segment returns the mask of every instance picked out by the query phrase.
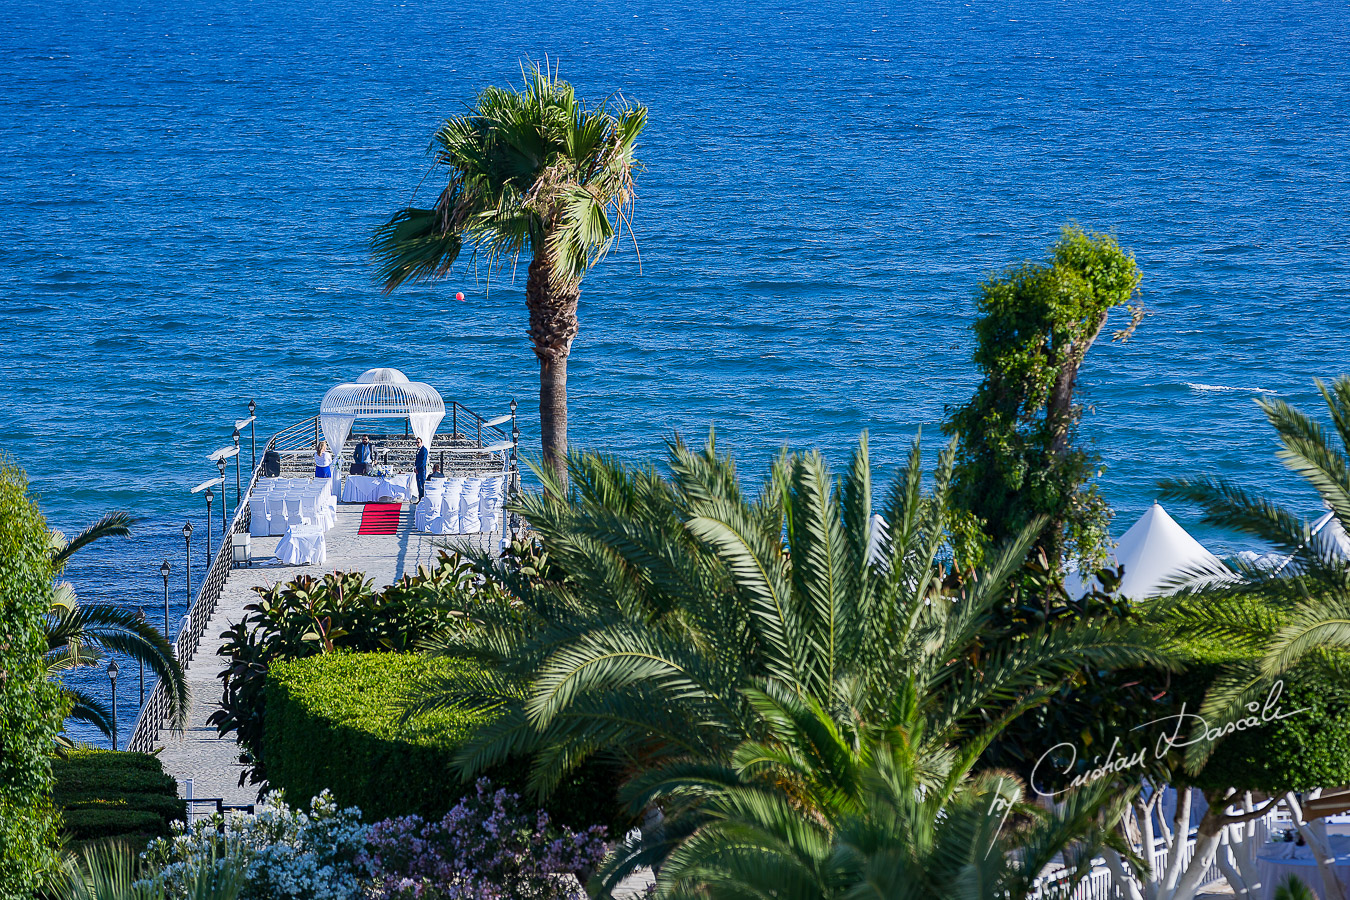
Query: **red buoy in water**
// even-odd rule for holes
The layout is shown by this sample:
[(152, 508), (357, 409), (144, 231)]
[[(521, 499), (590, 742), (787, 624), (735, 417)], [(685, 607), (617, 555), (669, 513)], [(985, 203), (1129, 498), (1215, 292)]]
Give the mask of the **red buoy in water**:
[(456, 300), (461, 302), (465, 300), (465, 295), (461, 292), (457, 292), (455, 296)]

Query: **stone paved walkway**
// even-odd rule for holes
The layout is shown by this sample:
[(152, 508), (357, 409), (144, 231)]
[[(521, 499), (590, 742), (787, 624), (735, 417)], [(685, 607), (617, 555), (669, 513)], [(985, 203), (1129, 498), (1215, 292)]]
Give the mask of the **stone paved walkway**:
[[(398, 533), (386, 536), (358, 535), (362, 504), (338, 505), (336, 526), (326, 534), (327, 560), (323, 566), (285, 566), (272, 557), (279, 538), (252, 538), (254, 567), (233, 569), (187, 671), (192, 700), (188, 727), (181, 737), (161, 731), (163, 751), (159, 754), (166, 771), (179, 781), (180, 796), (186, 796), (187, 781), (191, 779), (193, 798), (222, 798), (227, 805), (246, 805), (256, 802), (256, 786), (238, 786), (242, 768), (237, 761), (238, 748), (232, 736), (222, 739), (206, 720), (218, 707), (222, 689), (220, 675), (227, 661), (216, 653), (222, 644), (222, 633), (242, 618), (244, 607), (256, 597), (254, 588), (288, 581), (300, 575), (339, 571), (363, 571), (379, 589), (416, 570), (419, 564), (431, 565), (443, 546), (463, 545), (469, 538), (420, 534), (412, 530), (412, 507), (405, 503)], [(471, 542), (480, 547), (496, 546), (499, 535), (474, 535)]]

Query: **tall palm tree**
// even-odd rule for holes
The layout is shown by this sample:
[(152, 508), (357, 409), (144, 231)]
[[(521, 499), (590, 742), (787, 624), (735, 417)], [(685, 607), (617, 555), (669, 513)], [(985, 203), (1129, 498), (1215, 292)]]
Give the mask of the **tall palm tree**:
[[(1210, 689), (1200, 713), (1211, 721), (1225, 721), (1244, 705), (1264, 693), (1268, 685), (1314, 653), (1328, 649), (1350, 649), (1350, 561), (1336, 536), (1350, 534), (1350, 377), (1342, 376), (1329, 385), (1315, 381), (1331, 417), (1334, 435), (1308, 415), (1279, 400), (1261, 398), (1256, 401), (1279, 436), (1278, 459), (1320, 496), (1331, 515), (1319, 534), (1313, 534), (1313, 524), (1295, 512), (1224, 479), (1173, 479), (1162, 482), (1162, 496), (1194, 503), (1202, 509), (1204, 523), (1240, 533), (1273, 547), (1285, 560), (1277, 566), (1230, 560), (1237, 577), (1230, 583), (1216, 584), (1202, 572), (1189, 573), (1193, 582), (1172, 599), (1155, 603), (1154, 617), (1195, 637), (1206, 637), (1232, 648), (1247, 648), (1254, 654), (1250, 662), (1233, 665)], [(1201, 741), (1187, 748), (1187, 764), (1197, 768), (1214, 748), (1213, 742)]]
[[(1034, 528), (996, 555), (979, 577), (946, 591), (938, 558), (945, 542), (951, 452), (944, 453), (930, 495), (923, 492), (918, 445), (889, 493), (883, 530), (872, 525), (872, 486), (865, 436), (845, 476), (836, 483), (819, 454), (779, 456), (758, 498), (743, 496), (732, 463), (709, 445), (700, 453), (675, 442), (670, 449), (670, 480), (649, 469), (631, 470), (595, 456), (572, 458), (573, 497), (562, 494), (550, 471), (538, 470), (548, 491), (521, 499), (517, 507), (537, 532), (548, 562), (499, 575), (513, 603), (479, 610), (480, 627), (445, 636), (439, 650), (492, 662), (479, 677), (424, 683), (410, 709), (463, 706), (503, 711), (458, 756), (463, 769), (478, 771), (519, 752), (535, 752), (530, 785), (542, 794), (583, 759), (598, 752), (620, 758), (633, 773), (688, 759), (726, 761), (742, 742), (763, 737), (759, 712), (744, 690), (771, 680), (826, 705), (846, 682), (865, 721), (882, 721), (905, 686), (914, 685), (933, 732), (945, 740), (980, 734), (1047, 699), (1063, 679), (1089, 663), (1100, 668), (1147, 663), (1168, 666), (1167, 651), (1124, 625), (1045, 626), (1004, 642), (987, 628), (1036, 532)], [(969, 740), (964, 751), (978, 757), (984, 745)]]
[[(185, 723), (189, 700), (186, 678), (170, 644), (160, 631), (130, 610), (109, 604), (81, 605), (69, 582), (59, 582), (45, 620), (47, 647), (45, 658), (49, 678), (77, 668), (97, 666), (106, 658), (105, 652), (120, 653), (144, 664), (166, 682), (170, 703), (170, 718), (179, 728)], [(75, 552), (105, 537), (128, 537), (134, 520), (124, 511), (106, 514), (71, 540), (58, 531), (51, 532), (51, 561), (54, 574), (59, 575)], [(62, 691), (70, 705), (69, 720), (88, 722), (109, 737), (112, 733), (112, 714), (109, 706), (85, 691), (63, 685)]]
[(435, 163), (448, 169), (448, 183), (431, 209), (403, 208), (375, 232), (373, 247), (386, 294), (405, 282), (426, 282), (447, 275), (466, 244), (476, 258), (481, 253), (490, 269), (525, 252), (530, 258), (526, 288), (529, 332), (540, 367), (540, 419), (543, 459), (564, 486), (567, 478), (567, 360), (578, 329), (577, 308), (583, 274), (609, 251), (634, 202), (635, 142), (646, 121), (647, 109), (620, 99), (589, 108), (578, 100), (571, 85), (558, 79), (556, 73), (533, 64), (520, 91), (490, 87), (481, 92), (470, 113), (450, 119), (435, 133)]

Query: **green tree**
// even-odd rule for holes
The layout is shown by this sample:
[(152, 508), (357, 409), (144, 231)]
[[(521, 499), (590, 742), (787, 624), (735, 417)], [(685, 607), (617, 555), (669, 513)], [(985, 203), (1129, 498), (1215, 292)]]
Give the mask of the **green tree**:
[(564, 485), (567, 477), (567, 362), (578, 327), (577, 310), (583, 274), (606, 254), (627, 219), (634, 200), (635, 142), (645, 123), (648, 109), (621, 101), (589, 107), (577, 100), (573, 88), (547, 69), (533, 65), (520, 92), (490, 86), (480, 94), (471, 113), (448, 120), (434, 136), (435, 163), (449, 170), (449, 182), (431, 209), (403, 208), (376, 231), (373, 246), (386, 293), (406, 282), (424, 282), (446, 276), (466, 245), (492, 268), (525, 253), (530, 259), (526, 289), (530, 336), (540, 365), (540, 418), (543, 459)]
[[(1247, 535), (1275, 549), (1286, 561), (1276, 567), (1230, 559), (1236, 578), (1220, 584), (1196, 571), (1191, 583), (1165, 610), (1173, 621), (1195, 634), (1252, 651), (1252, 658), (1229, 668), (1208, 691), (1201, 714), (1216, 720), (1232, 717), (1247, 703), (1263, 694), (1273, 680), (1294, 669), (1309, 656), (1326, 659), (1324, 650), (1350, 650), (1350, 562), (1344, 540), (1350, 521), (1350, 377), (1344, 376), (1329, 385), (1317, 382), (1333, 424), (1335, 437), (1311, 417), (1280, 400), (1260, 398), (1256, 401), (1277, 433), (1281, 446), (1276, 457), (1319, 495), (1332, 515), (1319, 534), (1298, 514), (1224, 479), (1169, 479), (1160, 483), (1164, 497), (1193, 502), (1202, 508), (1204, 523)], [(1188, 764), (1196, 768), (1213, 747), (1199, 742), (1188, 753)]]
[(945, 540), (950, 454), (944, 454), (930, 494), (924, 494), (917, 443), (883, 510), (885, 529), (873, 526), (871, 477), (865, 439), (838, 483), (819, 454), (783, 455), (774, 463), (761, 495), (751, 500), (742, 493), (733, 464), (710, 444), (699, 453), (677, 442), (670, 447), (670, 480), (649, 469), (634, 470), (595, 456), (572, 457), (572, 496), (565, 495), (549, 470), (538, 470), (548, 491), (521, 499), (517, 507), (538, 534), (542, 553), (503, 573), (481, 558), (481, 570), (501, 580), (511, 599), (475, 610), (478, 627), (448, 634), (440, 650), (493, 663), (478, 676), (427, 682), (414, 694), (412, 712), (446, 706), (501, 710), (500, 716), (460, 752), (459, 765), (474, 773), (522, 752), (535, 752), (530, 787), (543, 794), (584, 759), (599, 752), (618, 758), (634, 773), (674, 760), (726, 760), (742, 741), (760, 737), (757, 711), (743, 690), (770, 678), (827, 704), (842, 683), (849, 683), (865, 719), (881, 721), (902, 688), (915, 683), (935, 733), (954, 740), (967, 729), (979, 734), (1045, 700), (1062, 680), (1087, 664), (1106, 669), (1143, 662), (1166, 665), (1166, 651), (1122, 623), (1060, 626), (1053, 623), (1000, 643), (987, 627), (1031, 539), (1024, 535), (996, 553), (977, 578), (948, 593), (937, 561)]
[[(44, 659), (49, 677), (56, 677), (75, 668), (98, 666), (106, 657), (106, 652), (120, 653), (146, 665), (165, 682), (168, 690), (170, 720), (180, 729), (186, 722), (189, 700), (186, 678), (170, 644), (162, 633), (131, 610), (109, 604), (80, 604), (70, 583), (58, 582), (43, 622), (47, 648)], [(69, 541), (59, 530), (50, 532), (50, 548), (53, 573), (59, 576), (75, 552), (102, 538), (129, 536), (133, 519), (125, 512), (114, 512), (104, 516)], [(87, 722), (111, 737), (111, 710), (101, 700), (79, 689), (62, 685), (61, 689), (68, 703), (68, 719)]]
[[(1057, 571), (1069, 555), (1077, 557), (1088, 570), (1103, 563), (1107, 547), (1109, 510), (1091, 482), (1098, 458), (1077, 442), (1082, 409), (1073, 399), (1080, 368), (1113, 309), (1129, 306), (1141, 277), (1134, 260), (1110, 235), (1087, 233), (1070, 226), (1063, 231), (1046, 264), (1026, 263), (998, 273), (980, 286), (974, 360), (984, 376), (972, 400), (951, 412), (943, 428), (960, 441), (954, 475), (953, 503), (969, 515), (959, 526), (958, 557), (977, 561), (981, 546), (1007, 541), (1040, 516), (1047, 522), (1036, 543), (1051, 568)], [(1130, 306), (1134, 319), (1114, 337), (1125, 340), (1140, 320), (1142, 310)]]
[(1069, 896), (1103, 845), (1129, 856), (1127, 844), (1110, 828), (1129, 798), (1102, 785), (1066, 796), (1053, 815), (1025, 799), (1019, 779), (999, 771), (972, 772), (985, 735), (964, 746), (945, 743), (949, 730), (920, 693), (926, 679), (918, 677), (901, 684), (893, 704), (870, 722), (861, 711), (853, 685), (841, 682), (829, 704), (804, 695), (794, 686), (772, 682), (767, 688), (744, 691), (766, 738), (742, 743), (727, 764), (693, 762), (666, 766), (637, 780), (632, 787), (636, 804), (660, 803), (667, 815), (663, 827), (614, 857), (601, 879), (607, 889), (636, 864), (662, 859), (656, 890), (659, 897), (749, 898), (753, 897), (840, 898), (872, 897), (957, 900), (1014, 900), (1034, 895), (1037, 877), (1055, 861), (1066, 863), (1055, 890), (1034, 896)]
[(63, 704), (58, 689), (47, 681), (43, 657), (43, 616), (49, 607), (52, 593), (52, 567), (46, 522), (27, 494), (27, 479), (21, 471), (6, 463), (0, 465), (0, 900), (30, 899), (54, 864), (55, 819), (51, 807), (51, 750), (62, 720)]

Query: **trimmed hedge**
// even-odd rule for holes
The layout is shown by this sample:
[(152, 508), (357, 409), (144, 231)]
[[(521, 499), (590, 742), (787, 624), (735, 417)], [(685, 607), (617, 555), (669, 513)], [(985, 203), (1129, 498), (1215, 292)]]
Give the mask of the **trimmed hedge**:
[(90, 841), (114, 839), (135, 845), (145, 845), (151, 838), (170, 834), (170, 822), (186, 820), (186, 803), (177, 797), (177, 785), (173, 778), (165, 773), (158, 758), (147, 754), (80, 748), (52, 761), (55, 780), (53, 799), (61, 814), (66, 835), (76, 845)]
[(488, 720), (465, 713), (441, 711), (417, 717), (403, 725), (397, 706), (409, 684), (425, 676), (471, 671), (471, 663), (411, 654), (375, 653), (371, 654), (332, 654), (275, 663), (268, 670), (265, 706), (264, 745), (269, 787), (283, 790), (290, 805), (303, 805), (327, 787), (341, 806), (358, 806), (369, 821), (416, 812), (424, 817), (444, 814), (465, 792), (464, 785), (450, 774), (452, 756), (474, 727)]
[[(473, 789), (454, 773), (453, 758), (460, 745), (491, 716), (446, 710), (420, 715), (403, 724), (398, 705), (410, 685), (424, 676), (472, 672), (475, 664), (467, 661), (398, 653), (338, 653), (273, 663), (267, 674), (264, 740), (269, 788), (283, 790), (289, 804), (302, 805), (327, 788), (341, 806), (357, 806), (368, 821), (415, 813), (431, 820), (440, 817)], [(559, 788), (544, 805), (554, 820), (567, 825), (617, 824), (616, 773), (602, 766), (590, 766)], [(515, 760), (484, 774), (495, 784), (523, 794), (527, 762)]]

